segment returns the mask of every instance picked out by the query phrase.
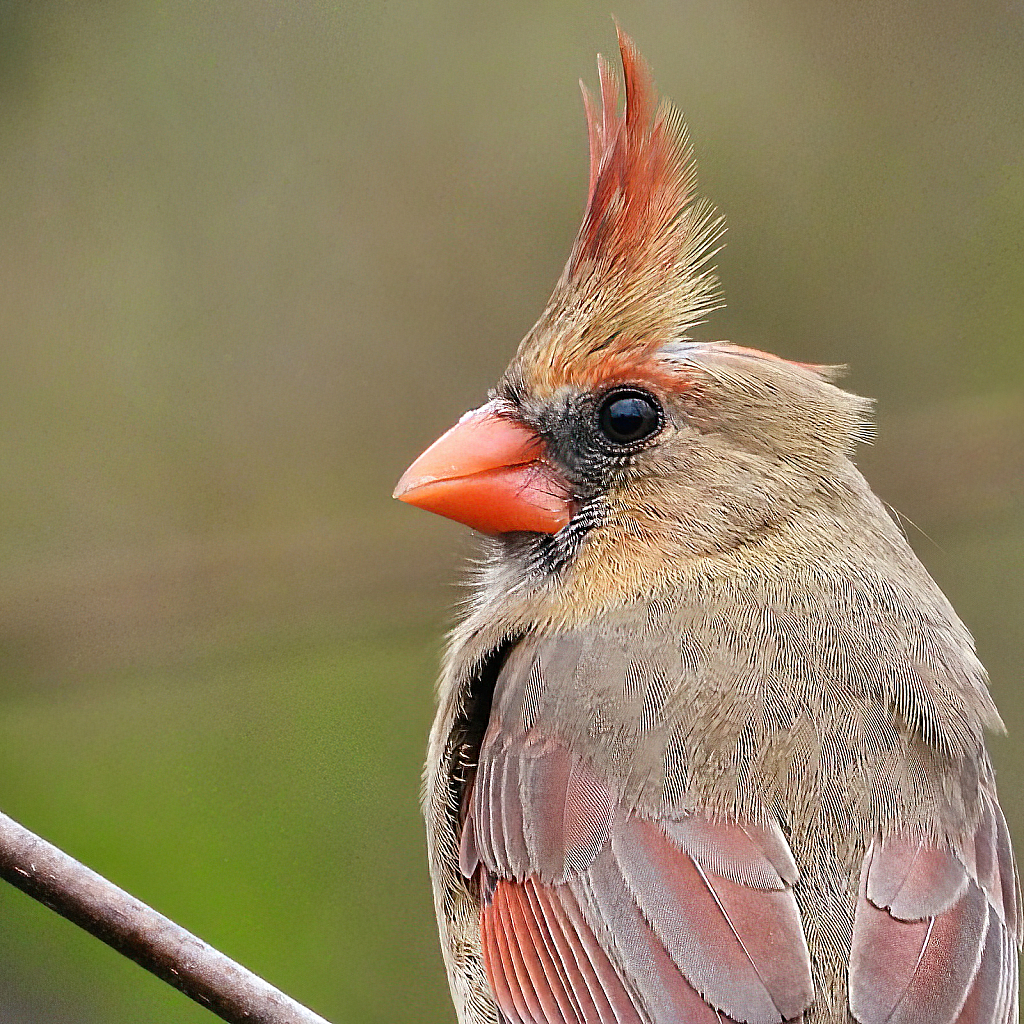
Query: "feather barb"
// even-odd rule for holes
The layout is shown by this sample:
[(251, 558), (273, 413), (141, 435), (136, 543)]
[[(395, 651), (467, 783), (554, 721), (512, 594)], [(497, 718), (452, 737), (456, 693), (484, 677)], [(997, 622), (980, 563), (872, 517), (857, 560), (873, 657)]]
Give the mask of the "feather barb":
[(643, 366), (658, 347), (681, 339), (713, 309), (721, 305), (717, 278), (710, 264), (725, 225), (710, 204), (695, 196), (696, 176), (692, 150), (682, 118), (668, 102), (659, 100), (649, 67), (630, 38), (617, 26), (625, 96), (624, 110), (619, 113), (619, 84), (611, 64), (598, 57), (599, 102), (581, 82), (590, 146), (590, 163), (587, 207), (568, 262), (542, 317), (521, 345), (509, 373), (543, 391), (568, 382), (587, 382), (607, 376), (607, 366)]

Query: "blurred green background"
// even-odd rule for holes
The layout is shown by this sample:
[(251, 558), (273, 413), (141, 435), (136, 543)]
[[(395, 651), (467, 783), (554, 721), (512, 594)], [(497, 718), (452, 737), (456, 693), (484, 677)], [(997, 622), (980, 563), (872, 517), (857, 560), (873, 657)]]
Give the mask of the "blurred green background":
[[(577, 77), (594, 82), (594, 52), (615, 50), (608, 3), (286, 3), (273, 0), (101, 0), (77, 3), (3, 1), (0, 15), (0, 807), (336, 1022), (451, 1022), (432, 919), (416, 795), (437, 659), (469, 539), (459, 527), (390, 501), (392, 483), (419, 449), (483, 396), (540, 310), (567, 253), (584, 201), (587, 153)], [(1024, 702), (1020, 691), (1024, 558), (1024, 6), (1017, 0), (955, 3), (692, 0), (685, 4), (620, 2), (614, 9), (690, 122), (705, 191), (729, 218), (720, 266), (729, 305), (701, 332), (812, 361), (850, 363), (849, 387), (878, 398), (879, 440), (860, 460), (878, 491), (907, 517), (909, 537), (976, 635), (1012, 738), (992, 741), (1008, 818), (1024, 851)], [(202, 1022), (209, 1014), (12, 889), (0, 887), (0, 1019), (6, 1022)]]

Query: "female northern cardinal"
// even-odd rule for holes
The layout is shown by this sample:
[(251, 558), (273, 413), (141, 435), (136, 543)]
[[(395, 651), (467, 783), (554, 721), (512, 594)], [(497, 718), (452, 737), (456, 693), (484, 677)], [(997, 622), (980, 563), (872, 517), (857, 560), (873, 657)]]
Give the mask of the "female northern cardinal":
[(465, 1024), (687, 1024), (790, 1021), (913, 1024), (1003, 1024), (1017, 1019), (1020, 887), (982, 733), (1002, 727), (969, 634), (850, 459), (870, 404), (830, 384), (830, 371), (728, 344), (689, 342), (685, 333), (719, 302), (710, 256), (723, 225), (710, 206), (693, 198), (693, 157), (677, 113), (657, 101), (648, 70), (633, 43), (619, 32), (626, 98), (622, 117), (611, 67), (600, 60), (601, 110), (584, 89), (591, 148), (589, 200), (582, 227), (552, 298), (487, 403), (439, 439), (406, 471), (395, 496), (493, 535), (466, 618), (452, 634), (424, 784), (430, 860), (442, 945), (459, 1020)]

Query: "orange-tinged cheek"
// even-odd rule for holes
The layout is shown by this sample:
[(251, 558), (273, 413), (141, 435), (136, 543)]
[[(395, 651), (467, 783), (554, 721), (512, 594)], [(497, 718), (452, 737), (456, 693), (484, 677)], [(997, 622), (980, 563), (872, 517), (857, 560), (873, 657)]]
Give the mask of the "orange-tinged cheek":
[(554, 534), (567, 524), (571, 517), (571, 502), (563, 484), (540, 464), (531, 463), (489, 470), (460, 478), (430, 482), (400, 497), (402, 501), (452, 519), (485, 533), (494, 534), (522, 531)]

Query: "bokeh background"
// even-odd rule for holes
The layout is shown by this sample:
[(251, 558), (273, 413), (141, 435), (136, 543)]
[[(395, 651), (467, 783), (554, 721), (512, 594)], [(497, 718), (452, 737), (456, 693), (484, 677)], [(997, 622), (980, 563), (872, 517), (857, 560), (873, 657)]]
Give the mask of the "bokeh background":
[[(594, 82), (594, 52), (615, 50), (608, 2), (298, 3), (279, 0), (3, 0), (0, 20), (0, 807), (336, 1022), (451, 1022), (432, 919), (417, 796), (436, 662), (470, 541), (459, 527), (390, 501), (390, 488), (408, 461), (466, 408), (478, 403), (539, 311), (567, 253), (584, 201), (587, 153), (577, 78)], [(727, 215), (731, 229), (719, 261), (729, 306), (700, 331), (803, 360), (850, 363), (849, 387), (878, 398), (879, 441), (859, 458), (879, 493), (905, 516), (910, 539), (975, 633), (1011, 736), (992, 741), (1006, 811), (1024, 852), (1024, 246), (1024, 5), (1019, 1), (694, 0), (645, 4), (623, 0), (614, 9), (690, 122), (705, 191)], [(17, 1023), (207, 1022), (206, 1012), (11, 888), (0, 887), (0, 1020)]]

